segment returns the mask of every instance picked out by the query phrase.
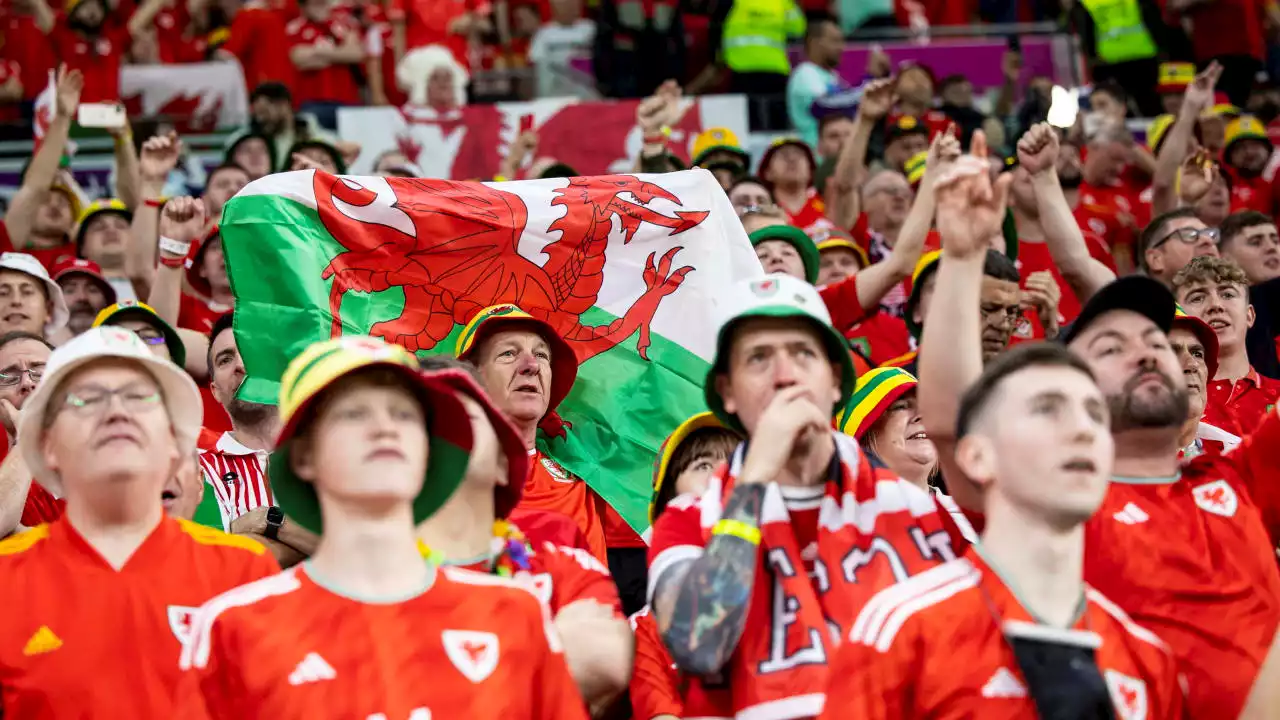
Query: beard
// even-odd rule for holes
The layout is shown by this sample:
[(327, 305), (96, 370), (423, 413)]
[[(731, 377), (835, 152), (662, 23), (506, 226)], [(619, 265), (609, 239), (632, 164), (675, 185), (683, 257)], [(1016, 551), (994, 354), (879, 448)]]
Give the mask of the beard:
[(226, 407), (227, 412), (237, 427), (248, 427), (259, 426), (271, 418), (276, 411), (276, 406), (247, 401), (237, 398), (233, 398)]
[[(1190, 404), (1189, 394), (1185, 387), (1179, 385), (1159, 371), (1142, 371), (1129, 379), (1119, 394), (1107, 396), (1113, 432), (1136, 429), (1176, 428), (1182, 426), (1189, 414)], [(1138, 396), (1138, 386), (1149, 372), (1155, 372), (1159, 377), (1162, 391), (1153, 397)]]
[(81, 301), (73, 304), (68, 308), (69, 314), (67, 326), (73, 333), (77, 335), (86, 331), (91, 327), (97, 315), (97, 311), (87, 302)]

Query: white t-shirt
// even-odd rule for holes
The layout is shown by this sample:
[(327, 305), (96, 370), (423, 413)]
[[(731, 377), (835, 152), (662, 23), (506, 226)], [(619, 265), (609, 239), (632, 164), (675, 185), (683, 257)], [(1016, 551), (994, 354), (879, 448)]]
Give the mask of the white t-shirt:
[(528, 53), (528, 59), (535, 67), (537, 82), (537, 94), (539, 98), (565, 96), (583, 97), (591, 95), (581, 83), (572, 77), (570, 63), (573, 58), (580, 55), (590, 56), (595, 34), (595, 23), (586, 19), (579, 19), (571, 25), (562, 25), (555, 23), (544, 24), (533, 36)]

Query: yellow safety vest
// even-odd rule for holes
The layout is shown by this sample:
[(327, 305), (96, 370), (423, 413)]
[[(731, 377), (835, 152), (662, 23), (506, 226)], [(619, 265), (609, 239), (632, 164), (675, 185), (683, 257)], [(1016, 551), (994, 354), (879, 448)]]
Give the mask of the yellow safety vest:
[(1083, 5), (1094, 21), (1096, 53), (1102, 63), (1111, 64), (1154, 57), (1159, 50), (1144, 23), (1138, 0), (1082, 0)]
[(792, 0), (735, 0), (724, 24), (722, 46), (722, 61), (731, 72), (768, 72), (786, 75), (790, 73), (791, 66), (787, 53), (787, 37), (803, 35), (805, 28), (805, 19)]

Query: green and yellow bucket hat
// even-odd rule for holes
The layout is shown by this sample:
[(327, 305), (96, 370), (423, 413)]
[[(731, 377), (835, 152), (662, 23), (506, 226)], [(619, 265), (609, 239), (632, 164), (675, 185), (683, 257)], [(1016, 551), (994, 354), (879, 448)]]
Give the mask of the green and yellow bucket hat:
[(913, 320), (914, 309), (918, 305), (923, 286), (929, 277), (936, 273), (942, 256), (942, 250), (933, 250), (923, 254), (917, 263), (912, 275), (909, 295), (904, 307), (903, 319), (912, 337), (919, 339), (923, 328)]
[(576, 379), (578, 368), (577, 356), (573, 349), (556, 331), (549, 323), (534, 317), (513, 304), (500, 304), (481, 309), (464, 327), (456, 342), (455, 355), (459, 360), (470, 360), (471, 353), (486, 339), (498, 331), (523, 326), (539, 334), (547, 343), (551, 350), (551, 365), (552, 375), (549, 396), (548, 413), (553, 412), (569, 393)]
[(665, 485), (670, 464), (681, 444), (697, 431), (705, 429), (716, 429), (731, 430), (710, 412), (701, 412), (690, 417), (680, 424), (663, 442), (658, 451), (654, 464), (652, 492), (649, 510), (649, 520), (651, 525), (665, 508), (665, 501), (660, 507), (658, 500)]
[(469, 416), (453, 390), (438, 377), (441, 373), (426, 373), (421, 370), (416, 357), (400, 346), (367, 336), (346, 336), (314, 344), (290, 362), (280, 382), (279, 413), (283, 425), (268, 463), (268, 476), (278, 503), (287, 516), (309, 531), (322, 535), (323, 525), (319, 502), (314, 486), (295, 475), (290, 462), (292, 443), (299, 433), (301, 423), (310, 421), (315, 401), (337, 382), (356, 373), (376, 368), (398, 372), (418, 395), (426, 411), (429, 451), (425, 482), (413, 505), (414, 524), (432, 516), (449, 498), (464, 478), (473, 441)]
[(897, 399), (918, 386), (918, 379), (909, 372), (899, 367), (881, 367), (872, 370), (859, 377), (853, 394), (837, 417), (837, 425), (842, 432), (860, 440), (867, 431)]
[(163, 337), (173, 363), (180, 367), (184, 367), (186, 358), (186, 350), (184, 342), (173, 327), (163, 320), (153, 308), (147, 304), (139, 301), (122, 301), (104, 307), (95, 318), (92, 327), (107, 325), (117, 325), (124, 320), (138, 319), (150, 324), (158, 330)]

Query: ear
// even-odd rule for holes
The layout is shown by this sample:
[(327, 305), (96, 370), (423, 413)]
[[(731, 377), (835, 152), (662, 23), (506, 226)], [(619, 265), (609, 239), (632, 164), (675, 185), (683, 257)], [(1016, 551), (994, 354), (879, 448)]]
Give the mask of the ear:
[(52, 447), (52, 443), (48, 433), (43, 433), (40, 447), (40, 451), (46, 465), (53, 473), (60, 473), (60, 467)]
[(289, 455), (290, 466), (296, 476), (307, 482), (314, 483), (317, 475), (317, 469), (312, 456), (312, 444), (309, 438), (301, 436), (293, 439)]
[(731, 391), (731, 384), (726, 373), (716, 374), (715, 381), (716, 393), (720, 396), (726, 412), (730, 414), (737, 414), (736, 402), (733, 401)]
[(1250, 328), (1254, 325), (1256, 318), (1256, 313), (1253, 304), (1248, 304), (1246, 312), (1246, 327)]
[(955, 462), (962, 472), (969, 477), (972, 482), (985, 490), (990, 485), (995, 469), (995, 450), (993, 444), (986, 438), (971, 434), (959, 440), (956, 445), (955, 452)]
[(831, 363), (831, 368), (833, 380), (830, 392), (831, 400), (831, 405), (833, 408), (840, 402), (842, 394), (842, 375), (843, 367), (838, 363)]
[(1158, 249), (1153, 248), (1145, 251), (1144, 256), (1147, 267), (1152, 273), (1157, 273), (1162, 272), (1164, 268), (1163, 257)]

